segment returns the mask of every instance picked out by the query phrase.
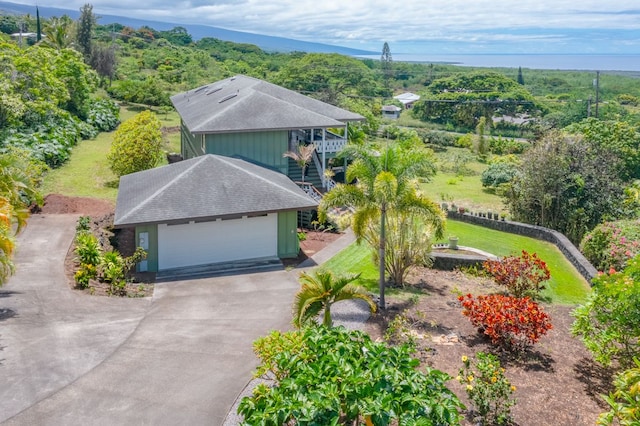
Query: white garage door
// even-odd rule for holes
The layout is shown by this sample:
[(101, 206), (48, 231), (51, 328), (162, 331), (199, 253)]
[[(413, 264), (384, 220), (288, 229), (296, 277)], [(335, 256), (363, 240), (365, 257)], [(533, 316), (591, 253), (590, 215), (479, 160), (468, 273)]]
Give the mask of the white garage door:
[(175, 225), (158, 224), (158, 265), (160, 271), (173, 268), (248, 259), (277, 256), (277, 213), (264, 216)]

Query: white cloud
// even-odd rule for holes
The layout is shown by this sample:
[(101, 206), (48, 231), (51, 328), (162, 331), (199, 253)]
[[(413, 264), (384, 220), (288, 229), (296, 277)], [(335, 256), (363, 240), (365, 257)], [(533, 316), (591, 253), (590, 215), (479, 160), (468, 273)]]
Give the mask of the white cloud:
[[(562, 37), (563, 31), (584, 29), (591, 31), (602, 29), (637, 31), (640, 27), (640, 6), (636, 0), (580, 0), (490, 0), (409, 0), (401, 1), (377, 0), (325, 1), (309, 0), (149, 0), (143, 3), (126, 0), (93, 0), (95, 14), (109, 14), (180, 23), (203, 24), (243, 31), (343, 45), (365, 44), (378, 45), (382, 41), (400, 41), (477, 40), (489, 42), (505, 38), (534, 40), (538, 37)], [(49, 0), (47, 6), (79, 9), (87, 0)], [(32, 3), (36, 0), (23, 0), (22, 3)], [(640, 39), (640, 31), (635, 38)]]

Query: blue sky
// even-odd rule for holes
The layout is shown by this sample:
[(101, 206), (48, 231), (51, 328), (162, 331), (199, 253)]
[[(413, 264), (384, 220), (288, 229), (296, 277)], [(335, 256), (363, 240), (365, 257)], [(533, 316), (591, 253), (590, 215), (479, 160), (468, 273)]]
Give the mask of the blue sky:
[[(236, 30), (378, 51), (385, 40), (390, 43), (392, 53), (557, 53), (590, 54), (598, 53), (640, 54), (640, 0), (399, 0), (155, 0), (135, 1), (127, 0), (93, 0), (94, 12), (98, 14), (118, 15), (158, 21), (209, 25)], [(43, 5), (77, 10), (89, 0), (49, 0)], [(36, 5), (34, 0), (11, 0), (17, 3)]]

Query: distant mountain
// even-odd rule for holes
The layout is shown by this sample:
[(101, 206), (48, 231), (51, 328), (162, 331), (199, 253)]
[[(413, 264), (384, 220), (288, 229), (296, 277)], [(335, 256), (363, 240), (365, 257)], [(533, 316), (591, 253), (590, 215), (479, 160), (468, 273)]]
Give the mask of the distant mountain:
[[(181, 25), (190, 33), (195, 41), (205, 37), (210, 37), (233, 42), (255, 44), (265, 51), (274, 52), (286, 52), (297, 51), (319, 53), (337, 53), (350, 56), (378, 54), (374, 52), (338, 46), (303, 41), (281, 37), (277, 37), (229, 30), (211, 26), (201, 25), (195, 25), (142, 20), (120, 16), (95, 14), (99, 17), (98, 23), (102, 25), (117, 23), (134, 28), (148, 26), (160, 31), (165, 31)], [(0, 13), (5, 14), (15, 14), (22, 15), (27, 13), (35, 16), (35, 6), (25, 5), (0, 1)], [(39, 6), (39, 12), (42, 17), (46, 17), (67, 15), (74, 19), (78, 18), (80, 14), (79, 10), (64, 9)]]

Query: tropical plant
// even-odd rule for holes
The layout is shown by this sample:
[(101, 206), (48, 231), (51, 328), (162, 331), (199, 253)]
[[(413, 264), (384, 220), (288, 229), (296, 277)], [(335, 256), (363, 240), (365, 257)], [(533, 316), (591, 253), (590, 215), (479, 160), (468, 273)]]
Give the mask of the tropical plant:
[(411, 349), (406, 346), (393, 347), (371, 341), (370, 337), (359, 331), (347, 331), (343, 328), (310, 327), (304, 330), (285, 333), (299, 335), (291, 338), (275, 337), (272, 345), (259, 338), (254, 346), (261, 361), (259, 369), (268, 364), (274, 370), (265, 377), (272, 383), (260, 384), (254, 389), (252, 396), (241, 399), (238, 411), (244, 418), (242, 425), (275, 425), (296, 424), (319, 425), (359, 425), (365, 423), (369, 425), (458, 425), (460, 420), (459, 410), (463, 408), (462, 402), (444, 385), (449, 378), (444, 372), (428, 368), (423, 372), (417, 370), (420, 361), (411, 357)]
[[(389, 212), (387, 218), (385, 259), (384, 264), (391, 283), (395, 285), (403, 286), (406, 277), (412, 268), (419, 266), (430, 266), (432, 262), (431, 253), (433, 231), (419, 214)], [(370, 222), (362, 238), (372, 247), (374, 263), (379, 264), (379, 251), (374, 248), (379, 247), (380, 230), (378, 222)]]
[(616, 363), (623, 367), (630, 366), (634, 357), (640, 356), (640, 254), (629, 261), (624, 270), (619, 273), (612, 269), (609, 274), (602, 274), (593, 279), (593, 290), (589, 295), (586, 303), (576, 308), (572, 313), (575, 318), (571, 331), (576, 336), (580, 337), (589, 351), (593, 354), (595, 360), (606, 366)]
[(502, 425), (511, 423), (511, 416), (510, 409), (515, 404), (515, 400), (511, 398), (515, 388), (505, 376), (505, 369), (501, 367), (500, 361), (495, 355), (481, 352), (476, 354), (476, 359), (473, 363), (467, 356), (462, 356), (463, 366), (458, 373), (457, 380), (465, 386), (466, 393), (476, 408), (478, 416), (482, 419), (482, 424), (493, 425)]
[(304, 182), (305, 175), (306, 169), (308, 165), (312, 160), (315, 149), (315, 145), (313, 144), (303, 145), (305, 144), (299, 144), (296, 151), (288, 151), (283, 154), (283, 157), (290, 158), (295, 161), (300, 168), (302, 177), (302, 182)]
[(331, 272), (318, 270), (311, 274), (304, 272), (299, 276), (302, 287), (295, 297), (293, 309), (293, 323), (298, 328), (315, 322), (320, 312), (323, 312), (323, 326), (332, 327), (331, 306), (335, 303), (343, 300), (360, 299), (368, 303), (372, 312), (376, 309), (375, 304), (369, 296), (366, 289), (350, 284), (359, 278), (359, 274), (335, 277)]
[(15, 247), (15, 241), (12, 234), (12, 222), (14, 214), (12, 206), (7, 198), (0, 196), (0, 286), (2, 286), (6, 280), (14, 271), (14, 266), (11, 258)]
[(468, 317), (473, 325), (481, 332), (490, 338), (492, 343), (500, 346), (509, 351), (519, 353), (524, 351), (534, 344), (553, 327), (548, 316), (539, 304), (528, 298), (518, 298), (496, 294), (475, 297), (470, 294), (458, 296), (463, 308), (463, 315)]
[(520, 298), (525, 296), (538, 297), (540, 292), (545, 287), (541, 284), (551, 278), (549, 269), (544, 261), (538, 257), (536, 253), (531, 254), (524, 249), (519, 256), (505, 256), (497, 260), (488, 259), (483, 264), (484, 268), (497, 284), (507, 287), (508, 291), (515, 297)]
[(124, 175), (149, 169), (157, 165), (161, 157), (162, 136), (161, 131), (161, 123), (152, 111), (143, 111), (125, 122), (116, 130), (110, 152), (107, 157), (111, 170), (119, 177)]
[(631, 368), (616, 375), (614, 382), (615, 391), (606, 396), (605, 399), (612, 409), (608, 412), (600, 414), (597, 425), (601, 426), (607, 426), (615, 424), (622, 426), (637, 426), (640, 422), (640, 361), (636, 358), (634, 358), (635, 367)]
[[(328, 209), (347, 205), (355, 209), (352, 220), (352, 228), (357, 238), (361, 240), (372, 223), (378, 222), (380, 231), (378, 259), (386, 260), (386, 229), (388, 225), (387, 212), (402, 213), (410, 213), (422, 217), (425, 223), (433, 227), (433, 238), (441, 238), (443, 233), (445, 218), (439, 206), (417, 191), (417, 178), (426, 179), (435, 173), (435, 169), (432, 151), (419, 146), (407, 146), (398, 143), (381, 147), (348, 145), (342, 154), (354, 159), (347, 169), (346, 176), (348, 182), (356, 181), (356, 184), (339, 184), (324, 196), (319, 207), (319, 216), (324, 221)], [(379, 307), (385, 309), (385, 277), (386, 267), (385, 262), (379, 262)]]

